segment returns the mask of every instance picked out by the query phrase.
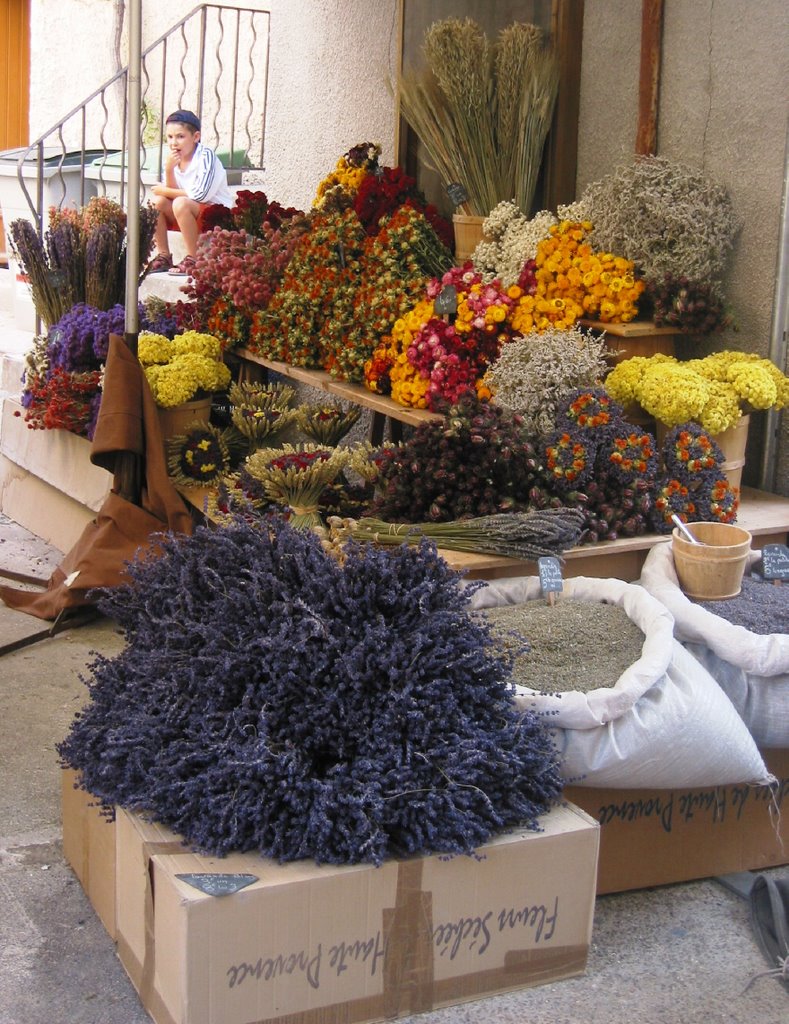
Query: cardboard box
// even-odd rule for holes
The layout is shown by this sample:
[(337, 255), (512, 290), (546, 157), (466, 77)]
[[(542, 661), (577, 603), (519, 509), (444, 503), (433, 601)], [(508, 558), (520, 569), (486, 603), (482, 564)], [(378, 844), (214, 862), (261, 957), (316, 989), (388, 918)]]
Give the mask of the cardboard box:
[(741, 785), (679, 790), (639, 790), (568, 787), (564, 796), (585, 810), (601, 824), (597, 894), (624, 891), (782, 865), (789, 863), (789, 750), (762, 750), (768, 768), (778, 781), (774, 788)]
[[(118, 953), (156, 1024), (344, 1024), (382, 1020), (577, 975), (585, 969), (592, 928), (599, 828), (585, 813), (568, 804), (543, 817), (544, 832), (521, 832), (497, 838), (472, 856), (434, 856), (387, 862), (380, 867), (315, 865), (311, 860), (283, 865), (254, 855), (233, 855), (223, 859), (205, 858), (176, 849), (173, 834), (122, 810), (118, 815)], [(223, 886), (234, 875), (252, 875), (256, 881), (232, 895), (207, 895), (180, 877), (187, 874), (218, 876)]]
[(83, 790), (74, 788), (77, 773), (65, 769), (62, 773), (62, 828), (64, 856), (80, 882), (92, 905), (111, 938), (116, 938), (115, 845), (116, 830), (114, 822), (102, 815), (96, 799)]

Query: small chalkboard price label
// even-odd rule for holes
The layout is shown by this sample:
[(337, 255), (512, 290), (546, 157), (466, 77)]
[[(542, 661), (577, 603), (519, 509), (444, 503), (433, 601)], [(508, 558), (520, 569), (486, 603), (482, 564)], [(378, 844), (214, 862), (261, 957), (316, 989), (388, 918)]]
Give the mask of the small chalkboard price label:
[(343, 243), (339, 242), (335, 247), (338, 259), (339, 265), (341, 269), (345, 269), (347, 263), (345, 249)]
[(563, 587), (563, 583), (561, 565), (558, 558), (551, 556), (543, 557), (537, 559), (538, 572), (542, 593), (551, 597), (556, 593), (562, 591)]
[(768, 580), (785, 581), (789, 580), (789, 546), (781, 544), (767, 544), (762, 550), (763, 577)]
[(464, 186), (459, 182), (452, 182), (446, 185), (445, 189), (451, 201), (456, 208), (468, 201), (468, 194)]
[(434, 311), (437, 316), (451, 315), (455, 315), (457, 311), (457, 288), (453, 285), (445, 285), (434, 301)]
[(231, 895), (259, 880), (257, 875), (250, 874), (208, 873), (185, 873), (176, 875), (176, 877), (202, 892), (208, 895), (217, 896)]

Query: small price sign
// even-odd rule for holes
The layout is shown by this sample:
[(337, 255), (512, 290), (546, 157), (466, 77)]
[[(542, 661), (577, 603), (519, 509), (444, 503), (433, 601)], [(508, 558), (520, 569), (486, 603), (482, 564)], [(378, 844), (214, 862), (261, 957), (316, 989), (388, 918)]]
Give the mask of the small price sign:
[(459, 182), (451, 182), (444, 187), (451, 201), (456, 208), (468, 201), (468, 194), (464, 186)]
[(434, 301), (434, 311), (437, 316), (451, 315), (455, 315), (457, 311), (457, 288), (453, 285), (445, 285)]
[(339, 265), (341, 269), (345, 269), (346, 265), (346, 255), (344, 246), (342, 242), (339, 242), (335, 247), (338, 259)]
[(555, 600), (555, 594), (562, 591), (563, 585), (561, 566), (558, 558), (551, 556), (538, 558), (537, 565), (542, 594), (547, 597), (549, 604), (553, 604)]
[(258, 880), (258, 876), (251, 874), (209, 873), (185, 873), (176, 875), (176, 877), (202, 892), (208, 895), (220, 897), (233, 894)]
[(762, 556), (763, 576), (766, 580), (783, 581), (789, 580), (789, 546), (780, 544), (767, 544), (762, 550)]

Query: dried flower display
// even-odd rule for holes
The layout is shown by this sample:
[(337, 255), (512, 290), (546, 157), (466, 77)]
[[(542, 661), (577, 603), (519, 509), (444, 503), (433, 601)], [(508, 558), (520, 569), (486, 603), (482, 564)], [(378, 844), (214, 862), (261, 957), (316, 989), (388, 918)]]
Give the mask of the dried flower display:
[(386, 857), (424, 852), (469, 853), (494, 835), (514, 827), (537, 828), (537, 820), (561, 795), (556, 752), (542, 718), (515, 710), (506, 660), (494, 654), (490, 630), (468, 607), (472, 592), (425, 541), (419, 549), (349, 548), (342, 566), (322, 549), (318, 538), (274, 520), (258, 529), (237, 521), (222, 531), (199, 528), (191, 538), (164, 538), (161, 557), (129, 567), (130, 584), (105, 594), (100, 607), (122, 627), (128, 646), (116, 658), (97, 657), (91, 667), (90, 698), (58, 749), (62, 761), (79, 772), (83, 786), (104, 802), (148, 813), (204, 852), (255, 851), (283, 862), (309, 857), (324, 863), (382, 862)]
[[(108, 350), (110, 334), (124, 335), (125, 311), (123, 305), (116, 305), (108, 310), (101, 310), (83, 303), (76, 303), (50, 328), (46, 336), (35, 338), (33, 347), (26, 355), (21, 402), (26, 411), (25, 420), (32, 429), (64, 429), (92, 438), (100, 405), (103, 366)], [(147, 309), (141, 305), (139, 310), (140, 322), (144, 326), (149, 322)]]
[(549, 328), (538, 335), (532, 334), (517, 338), (502, 348), (498, 357), (488, 370), (484, 379), (492, 394), (494, 402), (521, 415), (528, 431), (535, 437), (546, 436), (556, 427), (556, 409), (563, 398), (578, 388), (593, 387), (603, 380), (609, 368), (606, 358), (607, 348), (603, 338), (589, 334), (575, 326), (569, 329)]
[(308, 220), (302, 212), (292, 208), (285, 209), (277, 203), (269, 203), (265, 193), (238, 192), (235, 206), (222, 215), (222, 223), (201, 234), (193, 273), (184, 290), (196, 307), (195, 312), (208, 329), (222, 340), (226, 348), (246, 342), (253, 313), (267, 306), (290, 259), (297, 240), (308, 228)]
[(138, 337), (138, 355), (157, 405), (167, 409), (187, 402), (199, 395), (222, 390), (230, 384), (230, 371), (221, 359), (221, 343), (214, 336), (194, 331), (187, 331), (171, 339), (144, 331)]
[(260, 448), (246, 459), (244, 467), (249, 476), (260, 483), (266, 496), (269, 500), (282, 506), (287, 510), (290, 524), (299, 529), (310, 529), (324, 525), (319, 511), (323, 490), (336, 479), (348, 462), (349, 456), (346, 448), (329, 448), (307, 443), (295, 446), (286, 443), (280, 448)]
[(538, 243), (550, 237), (550, 229), (557, 224), (556, 215), (542, 210), (529, 219), (512, 200), (505, 200), (493, 208), (483, 222), (483, 240), (477, 246), (472, 255), (472, 262), (485, 281), (498, 279), (506, 286), (517, 283), (525, 263), (531, 260), (536, 260)]
[(296, 421), (301, 431), (318, 444), (332, 447), (338, 445), (358, 421), (361, 415), (361, 407), (338, 403), (327, 404), (304, 404), (296, 410)]
[(424, 71), (404, 70), (395, 86), (400, 110), (419, 137), (445, 184), (460, 183), (468, 195), (467, 212), (484, 216), (501, 201), (511, 199), (527, 214), (530, 210), (558, 87), (558, 66), (552, 51), (544, 45), (541, 30), (534, 24), (514, 23), (502, 30), (493, 43), (472, 19), (449, 18), (434, 23), (426, 32), (423, 49), (428, 67)]
[[(83, 303), (104, 311), (124, 301), (126, 266), (125, 214), (120, 206), (106, 197), (94, 197), (80, 210), (50, 208), (49, 226), (42, 240), (29, 220), (19, 218), (9, 225), (10, 246), (29, 280), (36, 312), (47, 326), (53, 325), (76, 304)], [(156, 212), (149, 205), (140, 209), (140, 271), (145, 262), (152, 243), (156, 219)]]
[[(700, 330), (713, 329), (720, 323), (719, 307), (722, 300), (720, 286), (739, 226), (726, 190), (713, 182), (703, 173), (659, 156), (638, 156), (633, 163), (587, 186), (579, 200), (563, 212), (566, 217), (592, 222), (591, 241), (595, 248), (622, 254), (636, 264), (640, 276), (650, 285), (651, 293), (658, 301), (656, 311), (661, 320), (665, 318), (667, 306), (673, 307), (676, 325)], [(679, 293), (683, 291), (699, 296), (690, 300)]]
[(782, 409), (789, 403), (789, 379), (770, 361), (755, 354), (731, 350), (723, 350), (706, 357), (682, 362), (670, 356), (635, 357), (623, 361), (614, 368), (606, 379), (605, 389), (622, 404), (636, 402), (663, 424), (672, 427), (692, 421), (698, 423), (711, 434), (717, 434), (736, 424), (743, 412), (752, 409)]
[(231, 464), (230, 451), (225, 433), (207, 423), (192, 426), (186, 433), (168, 438), (165, 443), (169, 473), (175, 484), (184, 487), (205, 487), (218, 483), (229, 470)]
[(426, 537), (442, 549), (493, 554), (514, 558), (535, 560), (544, 556), (559, 555), (579, 543), (586, 518), (581, 510), (569, 508), (557, 508), (519, 513), (505, 513), (441, 523), (390, 523), (370, 517), (355, 519), (329, 517), (328, 524), (332, 543), (343, 545), (349, 539), (382, 545), (418, 544)]
[(479, 402), (467, 393), (448, 412), (445, 419), (422, 423), (400, 447), (380, 450), (378, 457), (378, 496), (371, 507), (370, 515), (392, 522), (440, 522), (507, 511), (526, 510), (529, 506), (529, 492), (537, 476), (539, 459), (521, 418), (497, 406)]

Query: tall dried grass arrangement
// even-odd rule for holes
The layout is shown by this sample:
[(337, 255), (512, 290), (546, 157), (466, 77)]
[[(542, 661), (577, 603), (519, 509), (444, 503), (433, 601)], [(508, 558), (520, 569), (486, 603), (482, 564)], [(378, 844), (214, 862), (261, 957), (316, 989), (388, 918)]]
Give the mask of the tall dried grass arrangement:
[(403, 70), (396, 84), (401, 113), (422, 141), (430, 161), (446, 184), (460, 182), (469, 197), (463, 212), (484, 216), (503, 200), (514, 200), (527, 216), (531, 209), (545, 140), (549, 129), (559, 82), (558, 64), (552, 50), (544, 44), (542, 31), (535, 25), (517, 22), (502, 30), (494, 44), (473, 20), (449, 18), (432, 24), (425, 34), (423, 50), (427, 65), (424, 70)]

